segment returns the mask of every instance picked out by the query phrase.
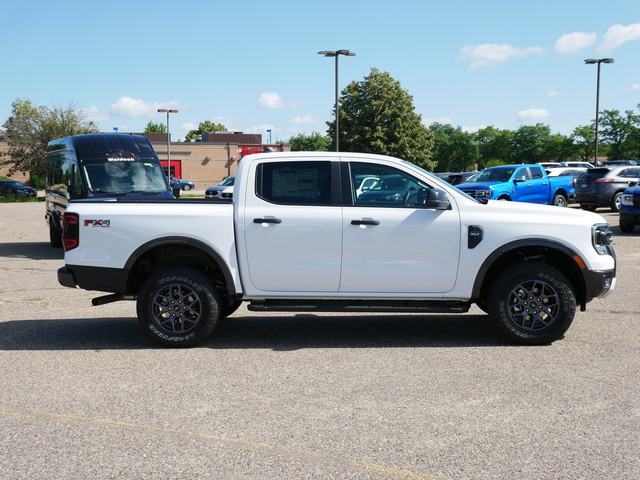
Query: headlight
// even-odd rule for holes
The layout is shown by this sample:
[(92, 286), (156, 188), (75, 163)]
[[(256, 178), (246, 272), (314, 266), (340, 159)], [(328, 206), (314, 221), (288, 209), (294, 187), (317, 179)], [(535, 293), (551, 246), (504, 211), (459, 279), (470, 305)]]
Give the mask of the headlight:
[(478, 190), (477, 193), (477, 197), (481, 197), (490, 198), (492, 194), (492, 191), (489, 189), (485, 190)]
[(611, 254), (610, 250), (610, 246), (613, 241), (613, 233), (609, 228), (609, 224), (596, 224), (592, 226), (592, 242), (595, 249), (600, 255), (604, 255)]
[(628, 206), (633, 206), (633, 195), (629, 194), (623, 194), (621, 197), (621, 204)]

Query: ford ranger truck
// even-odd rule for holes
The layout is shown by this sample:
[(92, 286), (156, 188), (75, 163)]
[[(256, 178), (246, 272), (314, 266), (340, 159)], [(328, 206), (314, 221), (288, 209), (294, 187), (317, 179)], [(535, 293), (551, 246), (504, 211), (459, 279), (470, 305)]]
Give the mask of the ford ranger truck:
[(458, 188), (473, 197), (478, 198), (545, 204), (565, 207), (572, 201), (575, 194), (574, 178), (570, 176), (549, 177), (541, 165), (533, 164), (521, 164), (486, 168), (465, 184), (457, 186)]
[(232, 201), (211, 202), (204, 199), (143, 200), (127, 198), (72, 200), (64, 215), (63, 238), (66, 265), (58, 270), (58, 281), (65, 286), (108, 293), (93, 300), (95, 306), (118, 300), (136, 300), (139, 325), (153, 340), (165, 346), (187, 347), (199, 345), (210, 337), (220, 319), (229, 316), (245, 301), (250, 311), (320, 312), (465, 313), (474, 304), (487, 313), (496, 331), (515, 343), (531, 345), (547, 344), (561, 338), (571, 324), (578, 308), (583, 311), (592, 299), (610, 294), (616, 285), (616, 263), (609, 226), (600, 215), (581, 210), (512, 202), (477, 200), (409, 162), (372, 154), (325, 152), (294, 152), (248, 155), (241, 160), (237, 173)]

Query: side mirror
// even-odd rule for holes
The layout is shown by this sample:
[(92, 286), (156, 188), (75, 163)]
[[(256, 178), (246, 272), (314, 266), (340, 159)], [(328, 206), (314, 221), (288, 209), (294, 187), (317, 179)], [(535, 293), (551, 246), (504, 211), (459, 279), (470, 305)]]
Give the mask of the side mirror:
[(451, 204), (445, 191), (438, 189), (428, 189), (426, 192), (424, 208), (431, 209), (442, 210), (446, 210), (451, 208)]
[(515, 178), (514, 181), (513, 179), (514, 183), (525, 182), (527, 177), (523, 176), (519, 178)]

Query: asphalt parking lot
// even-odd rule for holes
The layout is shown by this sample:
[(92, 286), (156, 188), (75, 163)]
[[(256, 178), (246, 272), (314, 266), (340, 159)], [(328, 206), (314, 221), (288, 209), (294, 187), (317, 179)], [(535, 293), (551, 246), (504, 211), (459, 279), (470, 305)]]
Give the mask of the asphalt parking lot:
[(621, 234), (615, 214), (599, 209), (612, 226), (618, 260), (618, 288), (611, 296), (591, 302), (586, 312), (579, 312), (564, 339), (545, 347), (512, 346), (498, 339), (486, 328), (484, 315), (477, 308), (465, 315), (336, 315), (256, 314), (243, 308), (218, 327), (212, 339), (199, 349), (175, 350), (156, 347), (138, 328), (133, 301), (91, 307), (92, 293), (58, 286), (56, 275), (64, 254), (49, 247), (42, 203), (0, 203), (0, 313), (0, 360), (3, 367), (0, 390), (0, 479), (195, 479), (368, 479), (449, 480), (640, 479), (639, 441), (640, 437), (640, 351), (638, 283), (640, 233)]

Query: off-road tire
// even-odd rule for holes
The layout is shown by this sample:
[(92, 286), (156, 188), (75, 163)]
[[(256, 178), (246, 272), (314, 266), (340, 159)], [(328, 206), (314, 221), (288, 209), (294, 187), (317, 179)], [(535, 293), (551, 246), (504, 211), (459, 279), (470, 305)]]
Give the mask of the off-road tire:
[(220, 318), (220, 304), (219, 295), (212, 283), (203, 273), (193, 267), (171, 266), (162, 269), (150, 276), (145, 282), (140, 290), (137, 302), (137, 313), (139, 322), (143, 330), (156, 342), (164, 346), (175, 347), (192, 347), (200, 344), (210, 337)]
[(489, 314), (492, 322), (498, 333), (513, 342), (526, 345), (542, 345), (549, 344), (563, 336), (573, 321), (576, 310), (576, 300), (573, 286), (563, 273), (554, 267), (542, 262), (527, 261), (516, 263), (499, 274), (492, 285), (488, 299)]

